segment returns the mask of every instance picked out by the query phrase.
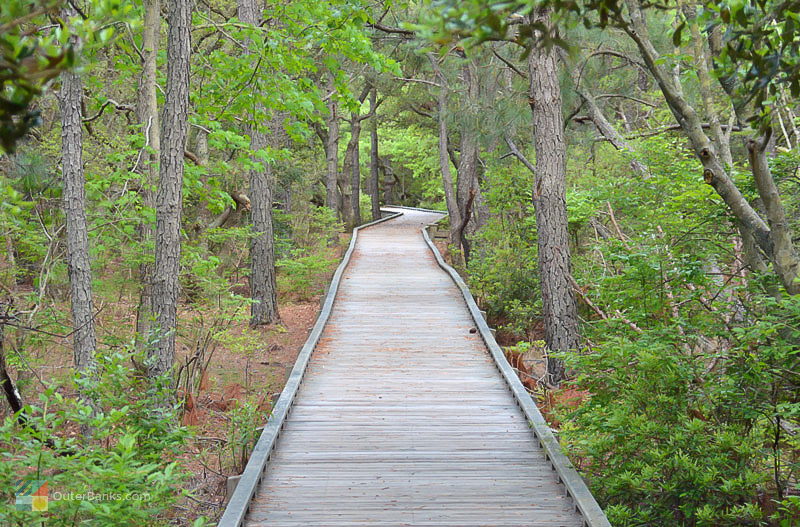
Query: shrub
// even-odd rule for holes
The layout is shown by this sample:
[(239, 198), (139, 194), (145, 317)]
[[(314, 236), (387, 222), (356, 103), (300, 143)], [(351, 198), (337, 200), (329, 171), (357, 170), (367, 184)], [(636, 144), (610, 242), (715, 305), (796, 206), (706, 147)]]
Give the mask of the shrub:
[[(20, 527), (35, 524), (45, 519), (48, 526), (107, 525), (166, 525), (165, 514), (181, 495), (177, 491), (185, 477), (172, 459), (187, 438), (187, 429), (177, 426), (176, 407), (159, 408), (159, 402), (164, 400), (169, 379), (161, 379), (154, 385), (126, 365), (132, 356), (126, 353), (112, 353), (99, 356), (96, 375), (75, 377), (75, 385), (95, 402), (90, 405), (77, 398), (64, 396), (65, 387), (50, 386), (40, 397), (37, 405), (29, 405), (23, 410), (28, 420), (21, 425), (15, 416), (7, 417), (0, 425), (0, 447), (3, 469), (0, 473), (0, 519), (6, 524)], [(47, 482), (49, 493), (46, 513), (15, 508), (15, 491), (22, 481)], [(84, 436), (79, 430), (90, 431)]]

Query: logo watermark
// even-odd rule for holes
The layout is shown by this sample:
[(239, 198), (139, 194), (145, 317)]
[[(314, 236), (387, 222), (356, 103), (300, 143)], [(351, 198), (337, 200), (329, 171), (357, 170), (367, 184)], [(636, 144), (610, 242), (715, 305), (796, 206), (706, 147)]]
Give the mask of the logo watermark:
[(15, 483), (15, 505), (18, 510), (43, 512), (48, 510), (48, 503), (49, 499), (48, 492), (48, 484), (47, 480), (17, 480)]
[(125, 493), (115, 492), (97, 492), (89, 490), (83, 492), (61, 491), (57, 490), (49, 491), (47, 480), (26, 480), (22, 479), (16, 481), (14, 485), (15, 495), (15, 505), (18, 510), (43, 512), (48, 511), (49, 501), (150, 501), (151, 495), (146, 492), (129, 492)]

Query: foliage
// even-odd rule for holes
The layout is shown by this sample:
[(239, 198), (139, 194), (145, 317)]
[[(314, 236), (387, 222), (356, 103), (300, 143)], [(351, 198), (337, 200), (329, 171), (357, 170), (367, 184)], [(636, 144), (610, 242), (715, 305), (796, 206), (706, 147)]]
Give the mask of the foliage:
[(794, 338), (798, 303), (794, 298), (778, 301), (759, 290), (748, 290), (739, 282), (715, 277), (731, 258), (725, 217), (717, 212), (712, 194), (686, 177), (695, 161), (676, 143), (653, 139), (640, 144), (642, 156), (651, 169), (652, 179), (643, 184), (624, 175), (598, 180), (582, 175), (596, 200), (605, 200), (626, 230), (595, 239), (592, 250), (577, 257), (578, 279), (599, 309), (612, 316), (601, 320), (584, 305), (589, 322), (583, 328), (590, 347), (586, 353), (562, 355), (576, 376), (574, 386), (591, 394), (582, 407), (563, 409), (561, 436), (615, 525), (779, 525), (796, 520), (785, 497), (797, 483), (796, 439), (782, 429), (780, 422), (797, 422), (797, 377), (798, 354)]
[[(7, 417), (0, 426), (0, 438), (4, 469), (0, 475), (0, 518), (12, 525), (30, 525), (46, 516), (48, 525), (68, 526), (81, 525), (113, 525), (133, 522), (138, 525), (159, 525), (178, 498), (176, 491), (184, 476), (173, 458), (187, 438), (187, 431), (175, 425), (176, 412), (174, 408), (153, 409), (168, 388), (170, 380), (165, 378), (154, 384), (140, 376), (127, 365), (133, 355), (123, 352), (109, 352), (98, 357), (97, 372), (75, 379), (75, 386), (51, 386), (41, 395), (37, 405), (25, 407), (26, 423), (21, 425), (14, 416)], [(50, 497), (47, 513), (17, 510), (14, 505), (14, 490), (19, 480), (47, 480)], [(65, 392), (74, 390), (76, 385), (95, 402), (91, 406), (81, 399), (65, 396)], [(83, 437), (78, 433), (77, 426), (92, 433)]]
[(257, 441), (259, 436), (258, 431), (252, 424), (259, 421), (261, 411), (257, 405), (250, 402), (244, 402), (236, 407), (229, 415), (227, 437), (228, 437), (227, 448), (232, 464), (234, 474), (241, 474), (246, 464), (253, 447)]
[(283, 250), (283, 256), (277, 260), (276, 266), (280, 271), (278, 279), (278, 286), (281, 293), (300, 301), (307, 301), (323, 292), (327, 281), (326, 275), (335, 267), (337, 260), (335, 246), (329, 246), (330, 241), (336, 239), (337, 233), (342, 227), (331, 210), (325, 207), (318, 207), (311, 210), (308, 216), (294, 226), (295, 247), (289, 246)]
[(74, 17), (59, 22), (53, 31), (41, 32), (31, 29), (32, 25), (57, 15), (61, 2), (54, 0), (8, 0), (0, 5), (0, 91), (0, 151), (13, 152), (18, 140), (40, 122), (39, 110), (33, 107), (34, 100), (43, 94), (57, 76), (75, 65), (77, 48), (87, 41), (89, 45), (105, 45), (113, 36), (113, 23), (124, 21), (131, 10), (131, 6), (118, 0), (96, 0), (92, 1), (91, 17)]
[(537, 267), (536, 233), (534, 214), (530, 200), (530, 181), (528, 177), (521, 177), (519, 169), (513, 170), (507, 166), (498, 166), (486, 173), (491, 191), (486, 194), (487, 203), (492, 214), (486, 226), (477, 234), (476, 241), (479, 247), (468, 265), (470, 287), (491, 315), (506, 320), (506, 328), (518, 333), (524, 333), (533, 323), (541, 309)]

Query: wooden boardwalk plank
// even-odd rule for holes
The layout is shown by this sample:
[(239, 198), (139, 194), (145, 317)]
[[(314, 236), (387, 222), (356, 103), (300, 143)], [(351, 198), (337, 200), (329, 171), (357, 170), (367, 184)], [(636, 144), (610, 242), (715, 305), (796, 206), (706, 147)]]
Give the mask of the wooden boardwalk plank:
[(490, 356), (458, 288), (438, 264), (419, 233), (422, 227), (440, 217), (434, 213), (404, 210), (404, 216), (360, 231), (349, 266), (343, 275), (331, 313), (268, 462), (264, 478), (251, 503), (246, 526), (363, 526), (468, 527), (477, 526), (578, 527), (583, 523), (534, 437), (526, 418)]

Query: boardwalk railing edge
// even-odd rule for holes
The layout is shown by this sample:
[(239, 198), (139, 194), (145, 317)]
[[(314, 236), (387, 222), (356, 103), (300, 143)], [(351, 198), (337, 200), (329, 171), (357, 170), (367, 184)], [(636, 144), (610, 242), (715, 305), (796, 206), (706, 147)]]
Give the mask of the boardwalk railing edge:
[(362, 229), (402, 216), (403, 212), (397, 212), (360, 226), (354, 229), (348, 248), (334, 274), (315, 324), (296, 360), (294, 366), (265, 426), (251, 454), (247, 464), (219, 522), (217, 527), (240, 527), (246, 517), (251, 501), (262, 478), (268, 460), (287, 417), (308, 365), (311, 356), (329, 319), (342, 276), (349, 263), (357, 241), (358, 234)]
[(576, 508), (583, 516), (585, 527), (612, 527), (605, 514), (572, 464), (563, 452), (558, 442), (538, 408), (510, 365), (492, 333), (468, 287), (456, 270), (446, 263), (426, 232), (430, 225), (421, 230), (425, 241), (435, 258), (440, 268), (446, 271), (460, 290), (482, 338), (487, 346), (494, 361), (528, 420), (553, 469), (557, 472), (559, 479), (574, 502)]

